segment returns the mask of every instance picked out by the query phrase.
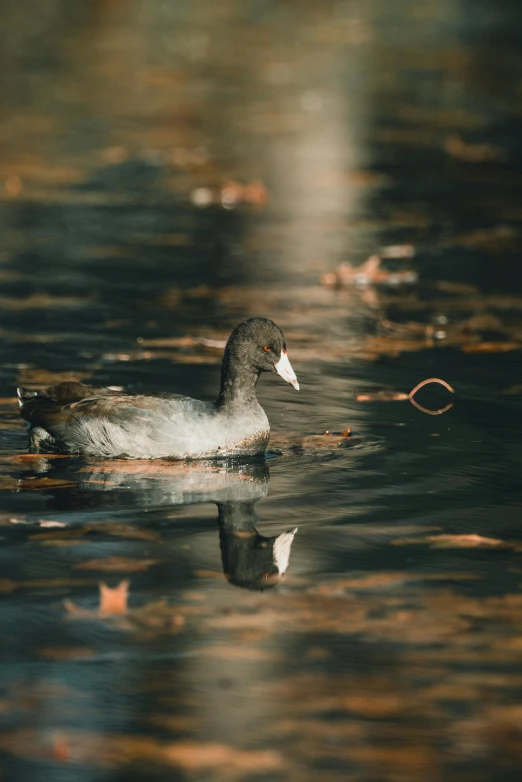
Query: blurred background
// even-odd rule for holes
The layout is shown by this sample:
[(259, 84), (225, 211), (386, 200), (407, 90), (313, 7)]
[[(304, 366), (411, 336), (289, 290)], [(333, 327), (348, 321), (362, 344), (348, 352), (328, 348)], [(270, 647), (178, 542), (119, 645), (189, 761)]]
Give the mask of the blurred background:
[[(520, 243), (522, 216), (522, 8), (508, 0), (325, 0), (192, 0), (57, 0), (0, 2), (0, 501), (0, 750), (4, 755), (0, 781), (188, 780), (413, 782), (519, 780), (521, 768), (520, 522), (522, 286)], [(16, 384), (36, 389), (71, 377), (88, 382), (216, 398), (224, 342), (237, 322), (254, 314), (272, 318), (282, 327), (301, 387), (299, 394), (272, 377), (262, 377), (257, 390), (273, 427), (266, 465), (97, 464), (76, 459), (31, 458), (13, 394)], [(431, 413), (456, 403), (440, 416), (427, 415), (399, 397), (433, 375), (450, 383), (456, 394), (434, 385), (415, 397)], [(286, 566), (274, 562), (277, 540), (286, 542)], [(274, 589), (256, 591), (267, 567)]]

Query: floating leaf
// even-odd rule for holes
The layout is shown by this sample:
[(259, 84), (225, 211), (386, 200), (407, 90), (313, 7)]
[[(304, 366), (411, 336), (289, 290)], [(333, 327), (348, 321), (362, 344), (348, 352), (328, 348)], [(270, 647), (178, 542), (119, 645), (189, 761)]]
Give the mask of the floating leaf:
[(479, 162), (500, 160), (504, 156), (501, 149), (489, 143), (471, 143), (465, 142), (459, 135), (449, 135), (444, 144), (445, 150), (450, 156), (472, 163), (479, 163)]
[(31, 491), (44, 491), (51, 489), (58, 489), (70, 487), (75, 485), (73, 481), (62, 479), (55, 479), (44, 476), (45, 477), (28, 477), (20, 479), (19, 484), (19, 488)]
[(99, 608), (94, 610), (84, 609), (78, 606), (68, 599), (64, 600), (64, 606), (69, 613), (80, 618), (93, 618), (125, 615), (127, 611), (129, 581), (125, 580), (115, 587), (111, 588), (105, 583), (99, 583), (100, 597)]
[(462, 351), (466, 353), (498, 353), (509, 352), (522, 349), (522, 342), (496, 342), (490, 341), (488, 342), (481, 342), (466, 344), (462, 345)]
[(151, 559), (145, 559), (141, 560), (123, 557), (106, 557), (98, 559), (93, 559), (74, 565), (75, 569), (87, 570), (108, 571), (139, 572), (145, 571), (150, 567), (158, 563), (159, 560)]
[(59, 661), (76, 660), (92, 658), (96, 654), (93, 650), (86, 647), (69, 647), (53, 648), (53, 647), (40, 649), (38, 653), (40, 657), (51, 660)]
[(480, 548), (522, 550), (522, 543), (512, 542), (507, 542), (500, 539), (487, 537), (472, 533), (470, 534), (440, 534), (423, 537), (417, 537), (400, 539), (392, 541), (392, 545), (400, 545), (430, 543), (432, 547), (439, 548)]

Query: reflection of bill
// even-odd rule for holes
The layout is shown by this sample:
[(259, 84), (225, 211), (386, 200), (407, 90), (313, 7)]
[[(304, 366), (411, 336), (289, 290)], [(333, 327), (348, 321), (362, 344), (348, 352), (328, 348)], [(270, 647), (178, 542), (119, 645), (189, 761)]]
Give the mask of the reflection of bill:
[(220, 531), (220, 541), (223, 567), (225, 576), (230, 583), (248, 589), (263, 589), (275, 586), (285, 574), (288, 566), (291, 548), (297, 528), (276, 536), (266, 537), (260, 534), (255, 527), (255, 515), (254, 502), (232, 502), (218, 503), (218, 516)]
[(82, 460), (63, 458), (53, 460), (42, 457), (40, 469), (60, 480), (61, 487), (52, 492), (51, 506), (65, 510), (77, 508), (154, 507), (189, 505), (212, 502), (217, 504), (221, 551), (224, 573), (230, 584), (250, 589), (263, 589), (275, 586), (286, 572), (296, 529), (266, 538), (255, 529), (255, 503), (268, 494), (269, 470), (264, 458), (248, 461), (228, 460), (191, 463), (113, 460), (89, 463)]

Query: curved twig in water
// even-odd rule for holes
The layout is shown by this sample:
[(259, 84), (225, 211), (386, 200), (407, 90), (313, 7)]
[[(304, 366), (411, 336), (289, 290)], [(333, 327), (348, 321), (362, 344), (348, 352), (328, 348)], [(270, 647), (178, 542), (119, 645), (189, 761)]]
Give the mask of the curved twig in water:
[(431, 383), (438, 383), (444, 386), (450, 393), (455, 393), (454, 389), (444, 380), (437, 378), (429, 378), (417, 384), (414, 388), (408, 395), (409, 400), (416, 408), (425, 413), (431, 415), (439, 415), (449, 410), (454, 406), (453, 402), (449, 403), (443, 408), (436, 410), (429, 410), (418, 403), (414, 398), (415, 394), (424, 386)]

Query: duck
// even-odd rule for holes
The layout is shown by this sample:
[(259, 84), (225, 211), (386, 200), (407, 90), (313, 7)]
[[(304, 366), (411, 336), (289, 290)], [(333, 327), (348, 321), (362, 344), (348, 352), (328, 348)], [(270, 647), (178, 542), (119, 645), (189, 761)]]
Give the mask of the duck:
[(21, 416), (29, 426), (29, 450), (34, 453), (48, 452), (81, 455), (98, 458), (198, 460), (203, 459), (254, 456), (264, 453), (268, 444), (270, 429), (268, 417), (256, 397), (256, 385), (262, 372), (275, 373), (299, 391), (299, 383), (289, 360), (283, 331), (272, 321), (263, 317), (253, 317), (242, 322), (232, 332), (226, 344), (222, 361), (220, 389), (215, 402), (202, 401), (178, 394), (164, 392), (148, 394), (123, 392), (107, 388), (99, 388), (73, 381), (63, 382), (39, 391), (17, 388)]

